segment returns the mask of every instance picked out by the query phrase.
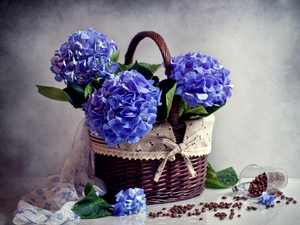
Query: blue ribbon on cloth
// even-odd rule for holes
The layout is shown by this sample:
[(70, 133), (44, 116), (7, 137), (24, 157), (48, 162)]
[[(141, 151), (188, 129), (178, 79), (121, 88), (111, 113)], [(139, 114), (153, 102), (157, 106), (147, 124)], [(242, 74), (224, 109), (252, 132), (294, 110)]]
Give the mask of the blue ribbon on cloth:
[(82, 195), (85, 185), (89, 182), (93, 184), (94, 188), (100, 196), (106, 194), (107, 188), (102, 180), (94, 176), (92, 164), (93, 162), (93, 152), (90, 148), (88, 128), (86, 126), (86, 121), (84, 118), (79, 124), (74, 137), (71, 156), (66, 161), (60, 175), (52, 175), (47, 177), (45, 188), (34, 191), (22, 197), (18, 203), (16, 211), (14, 213), (13, 224), (53, 224), (58, 225), (70, 221), (74, 221), (67, 224), (78, 224), (80, 217), (71, 210), (76, 202), (84, 197)]

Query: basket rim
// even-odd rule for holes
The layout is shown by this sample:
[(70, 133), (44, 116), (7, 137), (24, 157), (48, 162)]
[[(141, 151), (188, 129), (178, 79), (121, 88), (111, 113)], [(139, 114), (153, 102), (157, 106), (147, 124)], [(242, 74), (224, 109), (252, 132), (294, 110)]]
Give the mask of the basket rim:
[[(213, 114), (208, 117), (203, 117), (196, 120), (186, 120), (184, 129), (184, 138), (182, 143), (176, 144), (176, 140), (174, 132), (174, 129), (168, 121), (162, 122), (167, 126), (154, 126), (152, 131), (148, 132), (145, 137), (135, 144), (124, 143), (113, 146), (107, 146), (107, 143), (99, 136), (95, 134), (92, 134), (89, 129), (90, 141), (90, 147), (95, 153), (112, 156), (116, 156), (125, 159), (143, 159), (147, 160), (154, 159), (164, 159), (176, 148), (183, 149), (179, 153), (184, 153), (187, 157), (207, 155), (211, 152), (211, 147), (213, 127), (215, 119)], [(147, 136), (150, 136), (150, 139), (156, 144), (153, 146), (145, 146), (148, 140)], [(166, 130), (162, 136), (157, 136), (155, 132), (161, 132), (162, 130)], [(195, 140), (192, 138), (197, 138), (200, 137), (200, 140)], [(205, 126), (211, 126), (208, 128)], [(159, 144), (162, 147), (158, 147)]]

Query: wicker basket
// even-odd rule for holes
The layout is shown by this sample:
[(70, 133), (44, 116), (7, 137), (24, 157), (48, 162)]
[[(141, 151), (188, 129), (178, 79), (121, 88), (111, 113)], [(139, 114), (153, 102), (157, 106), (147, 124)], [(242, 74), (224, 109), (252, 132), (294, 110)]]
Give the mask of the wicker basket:
[[(207, 155), (201, 156), (194, 156), (189, 158), (194, 169), (197, 175), (193, 178), (187, 168), (185, 160), (180, 154), (176, 155), (176, 160), (167, 162), (160, 178), (158, 182), (154, 181), (153, 179), (162, 160), (129, 159), (101, 154), (95, 154), (95, 175), (103, 180), (107, 186), (109, 192), (103, 197), (110, 202), (115, 202), (115, 194), (122, 190), (135, 187), (143, 188), (147, 199), (147, 204), (151, 204), (172, 202), (187, 199), (201, 194), (205, 188), (206, 170)], [(125, 64), (130, 64), (133, 60), (133, 56), (138, 43), (146, 37), (151, 38), (157, 45), (162, 55), (166, 70), (165, 73), (169, 78), (171, 69), (171, 56), (163, 38), (157, 33), (150, 31), (139, 32), (132, 40), (125, 56)], [(182, 142), (186, 127), (186, 124), (182, 121), (178, 121), (178, 99), (174, 97), (169, 119), (169, 123), (171, 124), (177, 144)], [(99, 143), (104, 142), (100, 137), (90, 134), (91, 143)]]

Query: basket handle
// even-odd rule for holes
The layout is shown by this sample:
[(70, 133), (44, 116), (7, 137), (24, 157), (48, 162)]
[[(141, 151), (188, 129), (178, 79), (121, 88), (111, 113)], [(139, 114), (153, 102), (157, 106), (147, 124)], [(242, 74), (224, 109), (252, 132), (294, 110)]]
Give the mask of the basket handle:
[[(125, 65), (131, 64), (133, 61), (133, 56), (135, 52), (136, 48), (140, 41), (147, 37), (151, 38), (157, 45), (161, 53), (165, 67), (165, 73), (168, 77), (168, 79), (171, 74), (171, 68), (172, 70), (171, 61), (171, 55), (167, 46), (163, 38), (157, 33), (153, 31), (144, 31), (137, 33), (133, 38), (130, 43), (127, 51), (125, 55)], [(178, 124), (179, 116), (178, 112), (179, 106), (179, 96), (175, 95), (173, 99), (172, 105), (169, 116), (169, 121), (171, 125), (176, 125)]]
[(125, 55), (125, 65), (127, 65), (133, 63), (133, 56), (135, 52), (136, 48), (140, 41), (147, 37), (151, 38), (157, 45), (162, 55), (165, 66), (165, 72), (168, 78), (170, 76), (171, 72), (171, 56), (168, 48), (164, 40), (158, 33), (151, 31), (142, 31), (135, 35), (131, 41), (129, 45), (128, 49)]

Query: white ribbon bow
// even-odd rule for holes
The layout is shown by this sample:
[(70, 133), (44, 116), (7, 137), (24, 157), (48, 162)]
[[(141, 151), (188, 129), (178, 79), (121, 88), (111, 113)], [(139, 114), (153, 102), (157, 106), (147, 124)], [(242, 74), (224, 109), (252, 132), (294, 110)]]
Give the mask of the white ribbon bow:
[(168, 159), (176, 158), (175, 157), (176, 153), (180, 153), (183, 157), (186, 164), (187, 168), (190, 173), (192, 177), (195, 177), (197, 174), (193, 167), (193, 166), (189, 158), (188, 159), (188, 154), (191, 146), (193, 145), (194, 141), (198, 138), (198, 134), (196, 133), (195, 132), (192, 136), (182, 143), (178, 144), (177, 144), (169, 139), (165, 138), (161, 138), (161, 140), (164, 144), (173, 149), (166, 157), (161, 163), (157, 170), (156, 174), (154, 178), (154, 181), (158, 182), (164, 169), (166, 163)]

